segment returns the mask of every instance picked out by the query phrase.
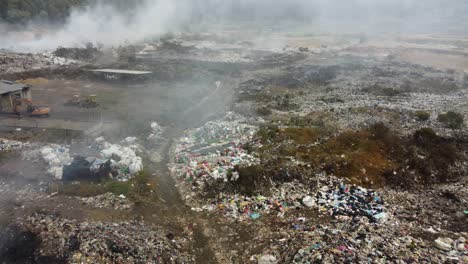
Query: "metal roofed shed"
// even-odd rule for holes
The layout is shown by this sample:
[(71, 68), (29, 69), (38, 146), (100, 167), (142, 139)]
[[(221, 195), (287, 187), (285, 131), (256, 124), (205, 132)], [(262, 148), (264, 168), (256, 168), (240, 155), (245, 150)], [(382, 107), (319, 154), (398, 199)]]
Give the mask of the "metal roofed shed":
[(133, 75), (143, 75), (150, 74), (153, 72), (147, 71), (142, 71), (130, 70), (112, 69), (95, 69), (90, 71), (94, 72), (98, 72), (112, 74), (116, 74)]
[(125, 70), (121, 69), (91, 69), (89, 71), (94, 73), (108, 80), (113, 80), (132, 79), (132, 80), (139, 79), (145, 79), (153, 73), (150, 71)]
[(0, 112), (15, 112), (15, 108), (18, 100), (26, 100), (24, 99), (30, 100), (32, 99), (30, 86), (9, 81), (4, 80), (0, 80)]
[(28, 89), (31, 88), (27, 85), (22, 84), (13, 82), (11, 81), (4, 80), (0, 80), (0, 95), (2, 95), (8, 93), (17, 91), (21, 91), (24, 89)]

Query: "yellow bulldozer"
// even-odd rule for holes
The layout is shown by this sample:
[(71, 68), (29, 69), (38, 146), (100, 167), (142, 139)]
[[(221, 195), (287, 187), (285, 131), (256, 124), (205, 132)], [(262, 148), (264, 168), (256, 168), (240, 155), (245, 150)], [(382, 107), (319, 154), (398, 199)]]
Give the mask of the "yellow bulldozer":
[(99, 106), (99, 104), (97, 101), (97, 95), (89, 95), (85, 97), (83, 97), (79, 95), (74, 95), (72, 99), (71, 99), (65, 104), (71, 106), (76, 106), (84, 108), (95, 108)]

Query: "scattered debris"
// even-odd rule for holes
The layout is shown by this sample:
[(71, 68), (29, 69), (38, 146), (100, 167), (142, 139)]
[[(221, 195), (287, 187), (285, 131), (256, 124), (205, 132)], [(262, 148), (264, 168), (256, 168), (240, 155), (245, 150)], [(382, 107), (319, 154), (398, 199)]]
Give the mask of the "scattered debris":
[(80, 198), (80, 199), (84, 204), (97, 208), (108, 208), (118, 210), (126, 210), (131, 209), (134, 205), (134, 203), (132, 202), (123, 195), (118, 196), (112, 193), (105, 193), (107, 194), (100, 195), (93, 197)]
[[(31, 259), (44, 259), (48, 258), (59, 259), (67, 263), (114, 263), (118, 262), (127, 263), (190, 263), (194, 260), (186, 254), (181, 252), (181, 242), (177, 236), (170, 241), (166, 236), (166, 232), (151, 225), (136, 221), (107, 223), (101, 222), (81, 222), (47, 214), (37, 214), (17, 220), (19, 229), (23, 234), (27, 233), (37, 240), (29, 252)], [(24, 245), (10, 244), (6, 247), (12, 252), (18, 252)]]
[(17, 141), (9, 140), (0, 138), (0, 152), (6, 151), (10, 151), (19, 150), (23, 148), (24, 147), (29, 145), (29, 143), (25, 143)]

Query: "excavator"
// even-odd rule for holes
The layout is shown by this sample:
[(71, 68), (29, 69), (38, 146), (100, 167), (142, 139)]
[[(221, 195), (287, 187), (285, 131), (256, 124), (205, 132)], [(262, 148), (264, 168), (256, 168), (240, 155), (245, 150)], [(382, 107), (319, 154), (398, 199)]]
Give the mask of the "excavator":
[(15, 112), (17, 115), (21, 115), (21, 107), (23, 104), (26, 105), (26, 113), (31, 117), (48, 117), (50, 112), (50, 108), (43, 106), (38, 106), (33, 104), (32, 100), (28, 99), (17, 99), (16, 102), (15, 108)]

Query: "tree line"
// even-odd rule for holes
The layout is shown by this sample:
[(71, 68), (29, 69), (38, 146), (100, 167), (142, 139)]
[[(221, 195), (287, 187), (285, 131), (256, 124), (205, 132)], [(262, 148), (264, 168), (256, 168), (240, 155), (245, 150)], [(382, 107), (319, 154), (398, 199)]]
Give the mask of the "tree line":
[(69, 16), (71, 8), (76, 7), (83, 6), (89, 2), (88, 0), (0, 0), (0, 20), (13, 24), (18, 24), (25, 23), (32, 20), (49, 21), (63, 21)]
[(124, 12), (130, 10), (144, 1), (140, 0), (135, 0), (131, 1), (125, 0), (0, 0), (0, 22), (6, 22), (12, 24), (23, 24), (32, 21), (57, 22), (61, 22), (65, 20), (69, 17), (72, 8), (82, 8), (89, 5), (102, 3), (101, 4), (113, 5), (115, 9)]

